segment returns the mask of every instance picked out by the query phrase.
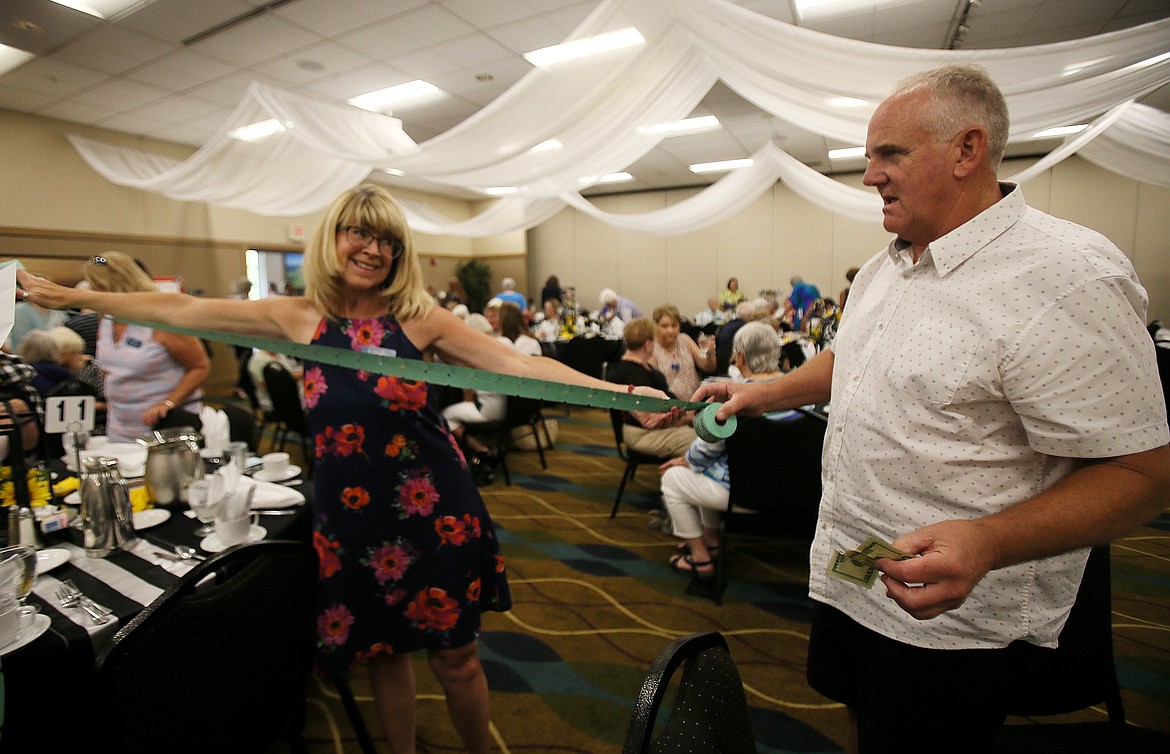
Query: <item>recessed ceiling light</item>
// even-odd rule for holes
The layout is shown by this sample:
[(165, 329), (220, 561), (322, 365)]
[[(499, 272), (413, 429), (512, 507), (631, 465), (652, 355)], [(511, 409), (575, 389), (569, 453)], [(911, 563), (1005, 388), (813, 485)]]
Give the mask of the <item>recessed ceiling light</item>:
[(393, 168), (387, 168), (383, 169), (384, 173), (395, 176), (404, 176), (406, 175), (405, 171), (399, 169)]
[(267, 120), (258, 122), (234, 129), (228, 132), (229, 137), (244, 141), (258, 141), (280, 132), (286, 130), (286, 126), (276, 119), (269, 119)]
[(1078, 133), (1086, 128), (1088, 124), (1078, 124), (1051, 128), (1042, 130), (1034, 133), (1031, 138), (1036, 139), (1059, 137)]
[(598, 179), (597, 183), (613, 183), (633, 180), (633, 176), (629, 173), (624, 171), (607, 174)]
[(103, 19), (109, 19), (139, 5), (148, 4), (143, 0), (51, 0), (58, 4)]
[(309, 72), (319, 72), (325, 70), (325, 65), (316, 60), (306, 59), (296, 61), (296, 66), (300, 69)]
[(518, 188), (512, 187), (491, 187), (484, 189), (484, 192), (493, 196), (501, 196), (516, 193)]
[(562, 62), (642, 44), (646, 41), (635, 27), (627, 27), (622, 29), (539, 49), (524, 53), (523, 57), (533, 65), (538, 67), (549, 66)]
[(0, 76), (17, 68), (35, 57), (33, 54), (20, 49), (2, 44), (0, 44)]
[(749, 158), (736, 159), (703, 163), (690, 164), (689, 169), (695, 173), (699, 173), (725, 171), (747, 167), (749, 167), (753, 164), (753, 160)]
[(646, 130), (651, 134), (661, 134), (667, 137), (690, 133), (695, 133), (719, 129), (720, 123), (715, 115), (704, 115), (666, 123), (657, 124)]
[(398, 105), (436, 97), (442, 95), (442, 91), (432, 84), (421, 80), (412, 81), (359, 95), (347, 100), (349, 104), (359, 108), (379, 112), (384, 112), (392, 105)]
[(828, 150), (828, 157), (831, 159), (847, 159), (861, 157), (865, 156), (865, 146), (859, 146), (857, 147), (841, 148)]

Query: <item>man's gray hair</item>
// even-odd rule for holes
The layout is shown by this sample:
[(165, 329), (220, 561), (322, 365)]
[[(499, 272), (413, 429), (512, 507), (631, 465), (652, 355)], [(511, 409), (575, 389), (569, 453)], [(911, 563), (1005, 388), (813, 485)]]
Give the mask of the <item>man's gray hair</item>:
[(894, 94), (905, 94), (917, 89), (925, 89), (930, 95), (936, 107), (934, 121), (927, 125), (932, 134), (939, 139), (950, 139), (969, 125), (981, 125), (988, 134), (989, 165), (996, 169), (1002, 161), (1009, 135), (1010, 121), (1007, 103), (999, 87), (983, 67), (970, 64), (955, 64), (924, 71), (910, 76), (898, 83)]
[(743, 354), (748, 367), (754, 373), (777, 372), (781, 347), (780, 337), (776, 330), (768, 324), (760, 321), (754, 321), (744, 325), (734, 334), (732, 352)]

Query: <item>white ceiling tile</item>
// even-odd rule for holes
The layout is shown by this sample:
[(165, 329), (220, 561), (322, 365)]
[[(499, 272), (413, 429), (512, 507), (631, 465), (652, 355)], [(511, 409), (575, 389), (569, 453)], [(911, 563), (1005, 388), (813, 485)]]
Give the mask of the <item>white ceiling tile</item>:
[(139, 107), (136, 111), (160, 124), (172, 124), (186, 121), (214, 113), (223, 113), (222, 105), (212, 102), (199, 100), (189, 96), (181, 95), (176, 95), (163, 98), (155, 102)]
[(112, 107), (117, 113), (160, 99), (168, 94), (166, 90), (156, 87), (125, 80), (111, 79), (87, 89), (74, 97), (77, 102)]
[(105, 25), (76, 41), (63, 47), (55, 53), (54, 57), (62, 61), (96, 69), (111, 74), (119, 74), (173, 51), (176, 47), (135, 31), (112, 25)]
[(148, 84), (174, 91), (184, 91), (232, 73), (235, 69), (226, 63), (200, 54), (187, 48), (180, 48), (172, 53), (162, 57), (127, 74), (126, 78), (141, 83)]
[(281, 56), (320, 41), (322, 37), (271, 14), (263, 14), (247, 21), (227, 28), (211, 36), (192, 43), (192, 49), (236, 65), (249, 66)]
[(391, 2), (384, 0), (299, 0), (273, 9), (274, 14), (308, 29), (312, 29), (325, 36), (332, 37), (383, 21), (426, 4), (428, 0), (395, 0)]
[(326, 41), (303, 48), (289, 55), (254, 66), (254, 70), (262, 72), (290, 84), (303, 84), (336, 75), (357, 68), (369, 65), (373, 62), (369, 57), (336, 42)]
[(7, 86), (0, 84), (0, 108), (21, 111), (32, 111), (49, 105), (57, 99), (48, 95)]
[(102, 118), (108, 117), (115, 112), (112, 108), (96, 104), (87, 103), (74, 100), (59, 102), (39, 110), (38, 113), (48, 117), (61, 119), (79, 123), (91, 124)]
[(354, 49), (374, 57), (392, 50), (396, 57), (456, 38), (469, 35), (477, 31), (474, 27), (438, 5), (428, 4), (399, 15), (388, 21), (372, 24), (365, 28), (348, 34), (338, 35), (337, 40)]
[(312, 91), (341, 100), (345, 100), (358, 95), (410, 81), (415, 77), (405, 72), (384, 64), (374, 63), (369, 65), (353, 69), (334, 76), (314, 82), (305, 88)]
[(70, 96), (97, 84), (105, 79), (103, 75), (94, 71), (50, 58), (41, 57), (35, 59), (0, 77), (0, 84), (53, 97), (61, 97)]
[(176, 44), (183, 40), (239, 17), (253, 9), (255, 4), (244, 0), (157, 0), (119, 21), (118, 25)]
[(116, 114), (95, 120), (94, 125), (120, 131), (135, 127), (148, 129), (157, 128), (163, 128), (169, 124), (165, 121), (157, 120), (140, 112), (133, 114)]

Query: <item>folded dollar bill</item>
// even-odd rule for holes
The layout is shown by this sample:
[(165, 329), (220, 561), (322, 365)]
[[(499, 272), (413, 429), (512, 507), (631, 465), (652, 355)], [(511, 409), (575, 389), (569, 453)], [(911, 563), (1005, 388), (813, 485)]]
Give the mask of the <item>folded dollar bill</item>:
[(877, 560), (883, 558), (900, 561), (911, 558), (911, 555), (895, 548), (888, 543), (876, 537), (870, 536), (859, 546), (842, 554), (858, 566), (865, 565), (874, 566)]
[(879, 572), (873, 565), (856, 562), (840, 551), (834, 550), (827, 571), (828, 575), (832, 576), (868, 589), (872, 587), (878, 576)]

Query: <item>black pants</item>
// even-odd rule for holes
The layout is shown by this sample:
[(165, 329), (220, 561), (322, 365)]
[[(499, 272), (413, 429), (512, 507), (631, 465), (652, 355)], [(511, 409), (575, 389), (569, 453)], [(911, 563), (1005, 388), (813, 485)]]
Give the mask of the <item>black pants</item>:
[(808, 653), (808, 679), (811, 686), (825, 696), (848, 705), (857, 716), (859, 753), (864, 754), (905, 750), (947, 752), (988, 752), (1006, 717), (1005, 692), (1015, 680), (1014, 646), (998, 649), (970, 649), (948, 650), (924, 649), (890, 639), (864, 627), (836, 609), (818, 602), (815, 606)]

